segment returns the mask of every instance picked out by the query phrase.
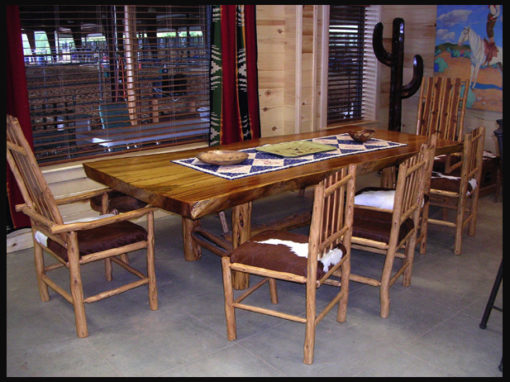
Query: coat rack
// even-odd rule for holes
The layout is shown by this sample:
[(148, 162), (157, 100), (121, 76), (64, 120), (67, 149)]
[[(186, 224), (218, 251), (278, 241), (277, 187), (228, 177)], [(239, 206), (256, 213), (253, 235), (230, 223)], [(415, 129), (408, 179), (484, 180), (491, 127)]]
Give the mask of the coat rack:
[(390, 93), (389, 114), (389, 130), (396, 131), (401, 131), (401, 100), (412, 96), (420, 87), (423, 75), (423, 61), (421, 55), (415, 55), (413, 61), (413, 77), (407, 85), (403, 86), (404, 37), (404, 20), (400, 18), (394, 18), (393, 23), (392, 48), (391, 52), (386, 51), (383, 45), (383, 24), (380, 22), (375, 26), (373, 34), (373, 49), (377, 58), (381, 63), (390, 67), (391, 71)]

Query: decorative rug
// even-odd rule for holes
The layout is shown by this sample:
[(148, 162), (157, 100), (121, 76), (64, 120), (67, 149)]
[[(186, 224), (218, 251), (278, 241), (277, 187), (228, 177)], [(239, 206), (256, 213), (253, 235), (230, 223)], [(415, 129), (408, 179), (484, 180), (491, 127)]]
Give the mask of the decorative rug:
[(172, 162), (189, 167), (213, 175), (232, 180), (253, 175), (256, 175), (325, 160), (337, 157), (379, 150), (389, 149), (407, 145), (402, 143), (393, 142), (375, 138), (372, 138), (363, 143), (354, 141), (347, 132), (343, 134), (313, 138), (314, 139), (305, 140), (332, 146), (332, 151), (322, 152), (296, 157), (284, 157), (257, 150), (257, 148), (244, 149), (239, 151), (248, 153), (248, 158), (239, 164), (231, 165), (215, 165), (205, 163), (194, 157), (184, 159), (174, 160)]

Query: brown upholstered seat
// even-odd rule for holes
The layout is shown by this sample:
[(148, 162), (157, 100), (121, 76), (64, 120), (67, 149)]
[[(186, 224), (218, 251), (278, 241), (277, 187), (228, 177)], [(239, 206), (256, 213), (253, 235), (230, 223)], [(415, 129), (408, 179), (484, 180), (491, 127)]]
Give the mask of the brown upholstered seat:
[[(290, 246), (283, 244), (265, 244), (260, 242), (273, 239), (284, 241), (288, 241), (296, 243), (308, 245), (308, 236), (288, 231), (281, 231), (272, 230), (262, 232), (256, 235), (239, 247), (232, 251), (230, 257), (232, 262), (259, 267), (276, 271), (290, 273), (307, 277), (307, 257), (301, 257), (291, 250)], [(319, 261), (317, 265), (317, 280), (325, 275), (323, 262)], [(342, 253), (346, 253), (346, 249), (341, 242), (337, 247)], [(332, 263), (325, 266), (334, 266), (337, 262)]]
[[(392, 212), (381, 211), (355, 207), (354, 211), (353, 232), (353, 236), (384, 242), (389, 242), (392, 225)], [(398, 240), (400, 241), (404, 239), (414, 227), (413, 219), (408, 218), (400, 225)]]
[[(147, 232), (143, 227), (128, 221), (121, 221), (123, 222), (113, 223), (107, 226), (78, 231), (77, 233), (79, 252), (80, 257), (89, 254), (123, 246), (138, 242), (147, 240)], [(61, 257), (64, 261), (68, 261), (67, 249), (52, 239), (48, 238), (47, 247)]]
[[(460, 190), (461, 180), (461, 176), (451, 175), (447, 175), (437, 172), (432, 172), (431, 180), (430, 184), (430, 188), (438, 190), (453, 192), (457, 192)], [(478, 185), (476, 183), (476, 178), (471, 178), (467, 184), (467, 195), (470, 195)]]

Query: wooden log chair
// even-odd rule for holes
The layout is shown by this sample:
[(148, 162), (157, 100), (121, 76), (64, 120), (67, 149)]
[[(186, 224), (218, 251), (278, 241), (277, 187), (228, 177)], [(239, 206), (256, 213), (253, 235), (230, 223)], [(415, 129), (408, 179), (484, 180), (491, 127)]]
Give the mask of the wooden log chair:
[[(147, 207), (116, 215), (110, 214), (90, 219), (82, 219), (71, 222), (64, 222), (58, 206), (70, 203), (83, 201), (105, 192), (105, 190), (93, 191), (56, 200), (53, 195), (37, 163), (34, 155), (22, 131), (18, 121), (15, 117), (7, 115), (7, 160), (16, 179), (25, 203), (16, 206), (16, 210), (22, 212), (30, 217), (33, 236), (36, 273), (41, 301), (50, 301), (49, 287), (74, 306), (76, 332), (78, 337), (88, 337), (88, 331), (84, 304), (98, 301), (147, 284), (150, 310), (158, 310), (158, 305), (154, 258), (154, 231), (153, 208)], [(140, 279), (115, 288), (109, 289), (88, 297), (84, 296), (81, 271), (82, 265), (107, 258)], [(145, 249), (146, 255), (146, 273), (136, 269), (125, 262), (121, 256), (129, 252)], [(69, 292), (48, 276), (48, 272), (63, 267), (69, 270)], [(147, 225), (146, 229), (128, 220), (147, 216)], [(58, 261), (49, 265), (45, 265), (44, 251)], [(107, 268), (107, 279), (111, 279), (111, 269)]]
[[(350, 252), (356, 165), (350, 165), (328, 176), (315, 186), (312, 219), (308, 236), (284, 230), (271, 230), (257, 234), (222, 258), (223, 279), (225, 300), (225, 309), (228, 341), (237, 339), (235, 309), (242, 309), (299, 322), (305, 324), (304, 363), (309, 364), (313, 363), (316, 324), (338, 303), (337, 322), (344, 322), (346, 318), (350, 267)], [(278, 301), (275, 279), (306, 284), (306, 317), (280, 312), (274, 310), (241, 302), (254, 291), (268, 282), (271, 302), (276, 305)], [(264, 277), (261, 281), (235, 298), (232, 283), (231, 271), (239, 271)], [(331, 285), (339, 289), (335, 296), (320, 313), (316, 313), (316, 290), (323, 284)]]
[[(434, 77), (423, 77), (419, 95), (418, 105), (416, 134), (428, 136), (437, 133), (439, 139), (444, 139), (457, 141), (461, 141), (463, 137), (463, 133), (464, 117), (466, 108), (467, 96), (468, 81), (458, 78), (441, 77), (436, 76)], [(396, 180), (396, 166), (383, 169), (381, 180), (381, 187), (390, 188), (394, 188)], [(435, 160), (443, 162), (449, 168), (451, 162), (455, 160), (456, 154), (449, 154)]]
[[(352, 248), (384, 255), (385, 257), (382, 272), (379, 278), (368, 277), (350, 272), (350, 280), (374, 286), (380, 288), (380, 316), (384, 318), (388, 317), (390, 304), (389, 289), (403, 274), (403, 286), (409, 286), (411, 281), (414, 253), (421, 209), (422, 210), (425, 181), (425, 173), (428, 163), (433, 160), (434, 150), (424, 143), (418, 153), (402, 162), (398, 168), (397, 184), (395, 190), (387, 190), (385, 196), (380, 190), (376, 191), (383, 198), (375, 198), (371, 192), (364, 190), (355, 197), (355, 203), (352, 240)], [(393, 272), (395, 257), (401, 258), (401, 263), (397, 270)], [(404, 252), (399, 252), (400, 248), (404, 248)]]
[[(430, 183), (430, 206), (440, 207), (443, 213), (441, 218), (428, 218), (423, 224), (434, 224), (455, 228), (455, 238), (453, 250), (456, 255), (461, 255), (462, 239), (462, 234), (465, 227), (469, 224), (468, 235), (471, 236), (475, 235), (477, 218), (478, 202), (480, 189), (485, 133), (485, 128), (482, 126), (475, 129), (470, 133), (465, 134), (463, 142), (463, 152), (454, 165), (450, 167), (450, 171), (444, 173), (433, 171)], [(453, 221), (448, 216), (448, 210), (455, 210), (455, 217)]]
[[(434, 76), (436, 77), (423, 77), (418, 103), (417, 126), (416, 133), (420, 135), (424, 135), (428, 136), (434, 133), (438, 133), (438, 138), (462, 142), (463, 136), (464, 119), (466, 107), (469, 81), (465, 79)], [(446, 172), (451, 172), (450, 167), (455, 165), (459, 153), (454, 153), (435, 158), (435, 166), (443, 166)]]

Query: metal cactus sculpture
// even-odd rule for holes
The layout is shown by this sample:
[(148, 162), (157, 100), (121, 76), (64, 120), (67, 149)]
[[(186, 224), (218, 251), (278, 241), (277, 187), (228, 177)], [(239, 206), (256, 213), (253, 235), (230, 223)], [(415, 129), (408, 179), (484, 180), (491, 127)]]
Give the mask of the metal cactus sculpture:
[(383, 24), (380, 22), (375, 26), (373, 34), (373, 46), (374, 52), (378, 60), (385, 65), (390, 66), (391, 72), (390, 92), (389, 115), (389, 130), (397, 131), (401, 131), (401, 111), (402, 99), (410, 97), (419, 89), (423, 75), (423, 61), (421, 55), (415, 55), (413, 61), (413, 77), (409, 83), (403, 86), (404, 37), (404, 20), (396, 17), (393, 21), (392, 48), (391, 53), (386, 51), (383, 45)]

